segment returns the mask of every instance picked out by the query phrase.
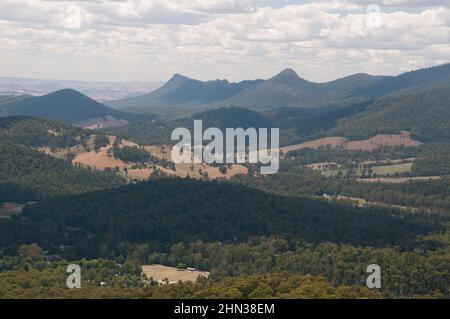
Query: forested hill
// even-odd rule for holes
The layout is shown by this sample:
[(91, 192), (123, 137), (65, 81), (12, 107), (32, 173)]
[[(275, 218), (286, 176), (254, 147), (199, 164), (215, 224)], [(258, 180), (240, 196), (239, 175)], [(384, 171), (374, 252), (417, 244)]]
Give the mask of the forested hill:
[(102, 172), (79, 167), (74, 167), (71, 162), (46, 155), (35, 149), (39, 147), (46, 147), (51, 148), (56, 147), (65, 148), (84, 143), (91, 138), (92, 132), (53, 121), (24, 117), (12, 117), (10, 118), (0, 118), (0, 202), (19, 202), (34, 201), (53, 196), (83, 192), (115, 187), (125, 184), (125, 180), (113, 172)]
[(387, 97), (376, 101), (373, 105), (362, 112), (350, 117), (339, 120), (336, 127), (329, 132), (329, 135), (340, 135), (356, 139), (366, 138), (379, 134), (386, 134), (390, 133), (397, 134), (402, 130), (410, 131), (413, 138), (417, 139), (424, 142), (439, 142), (450, 143), (450, 86), (447, 86)]
[(19, 202), (34, 201), (53, 196), (67, 194), (84, 192), (113, 187), (125, 184), (125, 180), (116, 174), (75, 167), (69, 162), (61, 159), (57, 159), (28, 148), (8, 142), (0, 141), (0, 202)]
[[(2, 234), (1, 245), (6, 246), (12, 243), (36, 242), (45, 247), (62, 244), (71, 246), (76, 256), (96, 256), (99, 248), (106, 246), (111, 250), (117, 250), (121, 243), (151, 243), (156, 246), (198, 240), (231, 242), (248, 240), (250, 236), (277, 236), (302, 239), (311, 242), (332, 242), (368, 246), (400, 245), (404, 247), (413, 246), (417, 235), (440, 229), (432, 215), (404, 214), (391, 209), (377, 209), (365, 210), (318, 200), (281, 197), (238, 185), (216, 182), (204, 182), (187, 179), (164, 178), (114, 189), (42, 201), (35, 205), (25, 208), (23, 218), (15, 219), (0, 225)], [(26, 234), (15, 231), (19, 226)]]
[(50, 147), (69, 147), (81, 143), (89, 138), (92, 132), (56, 121), (51, 120), (47, 120), (24, 116), (14, 116), (10, 117), (0, 118), (0, 135), (3, 140), (7, 140), (13, 143), (33, 147), (47, 146)]
[(450, 85), (450, 63), (442, 65), (413, 71), (404, 73), (397, 76), (389, 76), (385, 77), (375, 85), (362, 92), (365, 95), (371, 98), (375, 98), (387, 95), (394, 92), (399, 92), (407, 90), (414, 90), (423, 89), (435, 86), (444, 85)]

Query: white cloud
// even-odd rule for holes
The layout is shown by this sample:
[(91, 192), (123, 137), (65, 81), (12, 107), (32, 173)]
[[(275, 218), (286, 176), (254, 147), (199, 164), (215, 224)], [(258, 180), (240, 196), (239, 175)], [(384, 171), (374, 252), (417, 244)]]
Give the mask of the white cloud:
[(450, 4), (448, 0), (365, 0), (361, 1), (353, 0), (353, 2), (361, 3), (366, 5), (373, 4), (377, 4), (382, 6), (393, 7), (404, 7), (402, 8), (411, 7), (435, 7), (437, 6), (450, 7)]
[(186, 1), (187, 0), (179, 2), (196, 11), (211, 13), (232, 13), (255, 12), (257, 0), (194, 0)]
[[(166, 0), (90, 1), (0, 0), (0, 68), (5, 75), (90, 79), (145, 80), (163, 80), (176, 72), (204, 79), (220, 77), (234, 80), (269, 76), (283, 68), (290, 66), (296, 68), (303, 77), (314, 80), (326, 80), (356, 72), (391, 74), (422, 66), (433, 65), (450, 61), (450, 9), (440, 5), (442, 1), (414, 1), (414, 6), (435, 3), (419, 11), (385, 10), (381, 7), (381, 13), (367, 14), (364, 1), (313, 1), (303, 4), (289, 4), (276, 8), (268, 6), (257, 6), (258, 1), (248, 0)], [(404, 5), (401, 0), (367, 1), (384, 5)]]

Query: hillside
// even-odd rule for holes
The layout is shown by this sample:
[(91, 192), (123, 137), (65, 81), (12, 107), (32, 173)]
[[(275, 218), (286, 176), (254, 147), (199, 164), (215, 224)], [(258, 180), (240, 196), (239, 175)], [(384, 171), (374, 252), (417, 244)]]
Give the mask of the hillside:
[(450, 143), (450, 123), (448, 120), (450, 117), (450, 87), (438, 87), (416, 92), (411, 92), (384, 98), (378, 100), (371, 106), (362, 112), (353, 116), (339, 120), (336, 127), (329, 132), (330, 135), (342, 135), (353, 139), (370, 137), (379, 134), (384, 134), (388, 133), (397, 134), (402, 130), (411, 132), (412, 137), (424, 142), (437, 142)]
[(428, 88), (432, 86), (437, 86), (450, 85), (450, 63), (443, 65), (412, 71), (396, 76), (384, 77), (380, 82), (364, 91), (362, 93), (371, 98), (375, 98), (387, 95), (395, 92), (399, 92), (413, 89)]
[(101, 126), (109, 126), (108, 122), (114, 125), (122, 125), (131, 122), (141, 120), (147, 118), (145, 116), (117, 111), (97, 102), (78, 92), (70, 89), (65, 89), (47, 95), (36, 97), (29, 97), (25, 99), (14, 100), (8, 103), (4, 103), (0, 105), (0, 115), (5, 116), (11, 116), (24, 115), (61, 121), (67, 123), (76, 124), (82, 126), (91, 126), (97, 123)]
[(427, 88), (445, 83), (450, 83), (450, 64), (410, 72), (396, 76), (373, 76), (366, 74), (357, 74), (325, 83), (314, 83), (301, 78), (293, 69), (287, 69), (267, 80), (245, 81), (234, 83), (222, 80), (203, 82), (185, 77), (181, 75), (176, 75), (161, 88), (147, 94), (131, 98), (108, 102), (109, 106), (147, 113), (159, 114), (176, 113), (193, 109), (198, 110), (231, 106), (242, 107), (257, 110), (270, 110), (283, 107), (304, 108), (338, 108), (368, 101), (394, 93), (416, 89)]
[(151, 146), (144, 143), (138, 144), (124, 138), (96, 131), (80, 128), (54, 121), (20, 116), (18, 117), (0, 118), (0, 137), (6, 142), (48, 155), (54, 158), (67, 161), (76, 167), (83, 167), (95, 170), (113, 172), (131, 182), (139, 180), (146, 180), (155, 175), (164, 175), (205, 179), (215, 179), (219, 178), (228, 179), (237, 174), (246, 174), (249, 170), (242, 165), (215, 166), (204, 164), (176, 164), (171, 161), (170, 148), (165, 145), (155, 145)]
[(22, 95), (0, 95), (0, 110), (2, 106), (8, 104), (22, 100), (27, 98), (30, 96)]

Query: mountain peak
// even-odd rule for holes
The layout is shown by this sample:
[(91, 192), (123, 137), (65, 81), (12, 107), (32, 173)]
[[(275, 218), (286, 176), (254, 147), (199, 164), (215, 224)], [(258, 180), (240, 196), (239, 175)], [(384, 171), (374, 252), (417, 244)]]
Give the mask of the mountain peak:
[(175, 73), (169, 81), (169, 82), (174, 81), (184, 81), (189, 80), (191, 79), (183, 75), (176, 73)]
[(285, 69), (277, 75), (285, 76), (294, 77), (299, 77), (297, 73), (291, 68), (287, 68)]
[(272, 79), (286, 81), (297, 81), (302, 80), (295, 71), (291, 68), (286, 68), (281, 72), (272, 78)]
[(67, 88), (56, 91), (43, 96), (64, 96), (79, 97), (81, 96), (85, 97), (85, 95), (80, 92), (70, 88)]
[(284, 83), (292, 85), (297, 84), (300, 82), (307, 82), (307, 81), (303, 79), (291, 68), (287, 68), (272, 78), (270, 79), (273, 80)]

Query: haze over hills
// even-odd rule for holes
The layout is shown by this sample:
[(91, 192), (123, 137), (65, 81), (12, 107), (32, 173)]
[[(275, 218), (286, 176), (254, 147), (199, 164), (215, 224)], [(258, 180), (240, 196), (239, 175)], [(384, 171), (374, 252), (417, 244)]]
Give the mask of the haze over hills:
[(203, 82), (185, 77), (177, 74), (168, 82), (158, 90), (137, 97), (107, 102), (109, 106), (143, 112), (154, 113), (162, 110), (201, 109), (234, 106), (247, 108), (255, 110), (269, 110), (284, 107), (309, 108), (336, 108), (370, 100), (399, 91), (420, 88), (424, 88), (445, 83), (450, 83), (450, 63), (439, 66), (415, 71), (395, 76), (373, 76), (365, 74), (357, 74), (325, 83), (314, 83), (301, 78), (293, 69), (287, 69), (267, 80), (244, 81), (237, 83), (230, 83), (225, 80)]
[(65, 89), (42, 96), (36, 97), (10, 98), (0, 105), (0, 116), (11, 116), (24, 115), (47, 119), (51, 119), (86, 127), (94, 127), (98, 126), (103, 127), (118, 126), (126, 124), (130, 122), (141, 120), (149, 117), (143, 116), (138, 114), (122, 112), (108, 107), (72, 89)]
[(110, 100), (120, 99), (140, 95), (159, 87), (164, 83), (154, 82), (139, 82), (135, 81), (121, 82), (105, 82), (85, 81), (63, 80), (56, 80), (34, 79), (15, 77), (0, 77), (0, 95), (22, 95), (41, 96), (59, 90), (70, 88), (74, 89), (100, 102)]

